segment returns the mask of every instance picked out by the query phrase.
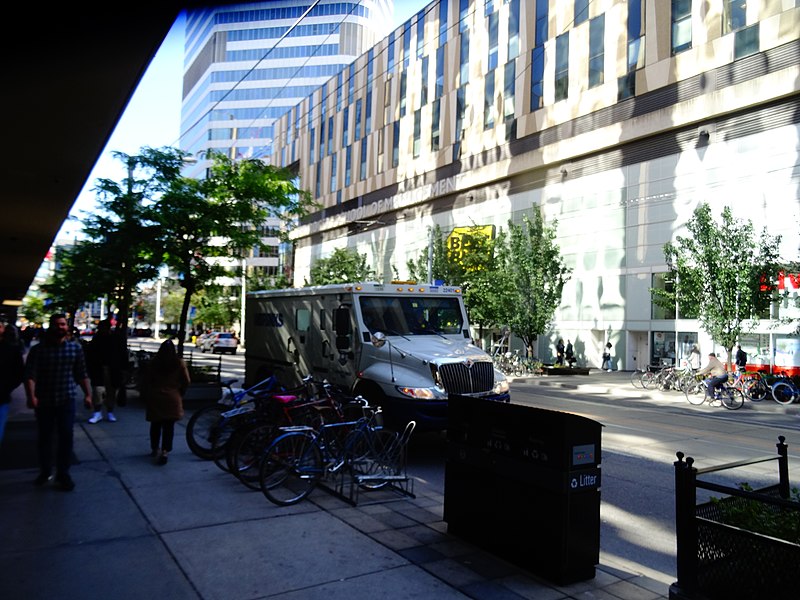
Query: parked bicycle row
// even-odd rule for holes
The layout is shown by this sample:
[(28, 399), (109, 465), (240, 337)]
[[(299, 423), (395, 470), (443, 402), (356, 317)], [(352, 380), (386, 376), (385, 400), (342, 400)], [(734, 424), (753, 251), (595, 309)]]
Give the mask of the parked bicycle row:
[(187, 422), (186, 439), (190, 450), (200, 458), (213, 461), (220, 469), (231, 474), (249, 488), (261, 491), (269, 501), (282, 506), (296, 503), (306, 497), (320, 481), (338, 478), (340, 493), (349, 485), (350, 501), (353, 502), (353, 485), (368, 491), (409, 482), (405, 474), (405, 456), (408, 440), (416, 425), (412, 420), (402, 433), (383, 428), (380, 407), (372, 407), (363, 397), (350, 397), (329, 385), (305, 378), (301, 387), (286, 390), (272, 376), (247, 389), (233, 390), (231, 380), (223, 383), (229, 390), (221, 402), (198, 409)]
[(739, 371), (727, 375), (727, 381), (720, 381), (718, 385), (710, 385), (711, 378), (707, 379), (695, 369), (674, 367), (649, 367), (643, 370), (634, 371), (631, 376), (632, 385), (638, 388), (665, 391), (673, 390), (684, 393), (690, 403), (695, 405), (718, 401), (727, 408), (736, 410), (742, 406), (745, 399), (756, 403), (769, 398), (782, 405), (800, 402), (800, 386), (796, 380), (785, 373), (771, 374), (755, 371)]
[(518, 349), (513, 352), (509, 351), (492, 356), (495, 367), (506, 375), (511, 376), (538, 375), (543, 374), (543, 365), (538, 359), (530, 357), (524, 357), (520, 355), (520, 350)]

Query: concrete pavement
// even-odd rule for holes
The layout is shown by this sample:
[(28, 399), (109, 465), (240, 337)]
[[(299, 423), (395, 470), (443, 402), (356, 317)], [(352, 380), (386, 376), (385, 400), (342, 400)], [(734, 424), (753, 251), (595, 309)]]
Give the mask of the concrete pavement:
[[(71, 471), (77, 487), (72, 493), (32, 486), (36, 471), (33, 416), (23, 405), (20, 387), (0, 457), (0, 512), (2, 516), (0, 597), (71, 600), (94, 598), (246, 599), (456, 598), (495, 599), (608, 599), (647, 600), (667, 598), (667, 585), (602, 560), (594, 579), (561, 587), (520, 569), (449, 534), (442, 518), (444, 497), (441, 487), (415, 477), (415, 498), (364, 493), (355, 507), (319, 489), (298, 505), (281, 509), (208, 462), (196, 458), (185, 445), (183, 425), (176, 428), (176, 446), (167, 466), (155, 466), (149, 455), (148, 428), (142, 407), (135, 397), (117, 412), (118, 423), (88, 424), (82, 408), (75, 429), (75, 465)], [(529, 382), (541, 385), (630, 387), (629, 374), (597, 373), (587, 376), (540, 378)]]

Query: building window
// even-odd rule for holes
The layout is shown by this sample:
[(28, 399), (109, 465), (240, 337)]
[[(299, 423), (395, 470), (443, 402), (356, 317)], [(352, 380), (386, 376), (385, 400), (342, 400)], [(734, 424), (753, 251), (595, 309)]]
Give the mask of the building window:
[(343, 73), (341, 70), (337, 75), (337, 94), (336, 99), (337, 111), (340, 111), (342, 107), (343, 97)]
[(469, 0), (459, 0), (459, 32), (462, 33), (466, 32), (468, 28), (468, 18), (470, 13), (469, 4)]
[(671, 0), (672, 4), (671, 9), (671, 27), (672, 53), (676, 54), (691, 48), (692, 44), (692, 25), (691, 21), (692, 5), (692, 0)]
[(463, 137), (464, 118), (466, 113), (466, 105), (467, 85), (464, 85), (458, 88), (456, 98), (456, 110), (455, 137), (453, 145), (453, 160), (457, 160), (460, 156), (461, 146), (461, 141)]
[(509, 5), (508, 30), (508, 60), (516, 58), (519, 54), (519, 0), (510, 0)]
[(331, 164), (330, 187), (330, 193), (336, 192), (337, 186), (337, 153), (333, 153), (331, 156)]
[(488, 17), (489, 48), (488, 51), (488, 70), (491, 71), (497, 68), (498, 61), (498, 42), (499, 20), (499, 12), (492, 12)]
[(582, 23), (588, 19), (589, 9), (589, 0), (574, 0), (574, 25), (576, 26)]
[(643, 50), (644, 46), (642, 43), (643, 38), (642, 23), (642, 2), (645, 0), (628, 0), (627, 35), (627, 70), (631, 71), (643, 66)]
[(722, 33), (727, 34), (743, 28), (747, 26), (746, 9), (746, 2), (743, 0), (724, 0), (723, 29)]
[(494, 95), (495, 89), (495, 71), (491, 70), (485, 77), (484, 118), (484, 130), (489, 129), (494, 127), (495, 121)]
[(734, 59), (738, 59), (759, 52), (759, 23), (753, 25), (736, 31), (734, 41)]
[(449, 0), (440, 0), (439, 7), (439, 46), (441, 47), (445, 45), (448, 35), (448, 6)]
[(414, 113), (413, 147), (413, 158), (418, 158), (420, 154), (421, 138), (421, 109), (417, 109)]
[(632, 71), (618, 78), (618, 100), (620, 101), (635, 95), (635, 80), (636, 72)]
[(384, 108), (383, 123), (386, 124), (391, 121), (391, 89), (392, 79), (388, 79), (384, 84)]
[(361, 141), (360, 156), (360, 161), (359, 180), (362, 181), (366, 179), (367, 173), (367, 145), (368, 141), (366, 137)]
[(484, 0), (484, 16), (489, 16), (493, 11), (494, 13), (494, 4), (495, 4), (494, 0)]
[(310, 143), (309, 160), (309, 164), (313, 164), (315, 155), (315, 129), (311, 127), (310, 132)]
[(568, 98), (569, 76), (569, 31), (556, 37), (556, 53), (555, 76), (555, 100), (558, 101)]
[[(366, 105), (365, 124), (365, 136), (372, 132), (372, 90), (368, 88), (365, 101)], [(358, 139), (358, 136), (355, 138)]]
[[(651, 318), (654, 320), (671, 320), (676, 318), (676, 311), (674, 306), (664, 307), (658, 304), (654, 301), (651, 301)], [(674, 293), (674, 281), (668, 278), (668, 273), (654, 273), (651, 279), (653, 289), (659, 290), (663, 290), (669, 293)]]
[(389, 34), (389, 39), (387, 47), (387, 73), (393, 71), (395, 66), (395, 45), (394, 32)]
[(325, 154), (325, 123), (324, 118), (321, 121), (319, 129), (320, 130), (319, 151), (319, 159), (320, 161), (324, 158)]
[(444, 83), (444, 76), (445, 58), (444, 47), (439, 47), (436, 52), (436, 71), (435, 94), (435, 98), (439, 98), (443, 95)]
[(377, 172), (381, 174), (384, 170), (385, 144), (385, 132), (386, 128), (385, 127), (378, 130), (378, 151)]
[(422, 57), (421, 66), (421, 81), (420, 102), (420, 106), (424, 106), (428, 101), (427, 97), (428, 95), (428, 85), (429, 63), (429, 57)]
[(316, 198), (319, 198), (321, 194), (321, 177), (322, 163), (318, 163), (316, 169), (315, 195)]
[(352, 64), (349, 68), (348, 85), (348, 102), (350, 102), (353, 97), (355, 89), (355, 69)]
[(512, 60), (506, 64), (504, 70), (503, 113), (504, 121), (513, 118), (515, 114), (515, 94), (516, 72), (516, 61)]
[(431, 140), (431, 150), (435, 152), (440, 149), (440, 139), (441, 101), (438, 99), (432, 103), (432, 117)]
[(403, 69), (408, 69), (410, 62), (411, 30), (411, 23), (407, 21), (403, 33)]
[(399, 111), (399, 115), (401, 118), (405, 116), (406, 112), (406, 102), (407, 80), (407, 72), (403, 71), (401, 74), (400, 83), (400, 94)]
[(535, 47), (543, 46), (548, 38), (549, 1), (550, 0), (536, 0), (535, 29)]
[(333, 152), (334, 132), (334, 116), (330, 116), (328, 122), (328, 146), (327, 153), (330, 154)]
[(399, 152), (400, 130), (400, 121), (395, 121), (393, 124), (392, 154), (392, 168), (396, 168), (399, 164)]
[(374, 48), (372, 48), (368, 51), (367, 66), (367, 86), (371, 86), (373, 81), (374, 73)]
[(417, 37), (416, 46), (416, 52), (417, 58), (421, 58), (423, 56), (425, 43), (424, 36), (424, 31), (425, 11), (423, 10), (417, 14), (417, 26), (416, 33)]
[(307, 127), (311, 128), (313, 124), (313, 116), (314, 104), (313, 93), (308, 98)]
[(536, 46), (531, 53), (531, 89), (530, 110), (534, 111), (543, 107), (544, 79), (544, 46)]
[(352, 147), (348, 146), (345, 150), (345, 171), (344, 186), (346, 187), (350, 186), (351, 182), (351, 175)]
[(469, 82), (469, 49), (470, 39), (468, 30), (461, 33), (460, 60), (460, 78), (459, 85), (463, 85)]
[(345, 107), (343, 115), (343, 125), (342, 146), (347, 146), (349, 143), (349, 107)]
[(589, 88), (601, 85), (604, 81), (604, 15), (600, 15), (590, 21), (589, 76)]
[(354, 135), (354, 139), (361, 139), (361, 125), (362, 103), (362, 99), (356, 99), (355, 110)]

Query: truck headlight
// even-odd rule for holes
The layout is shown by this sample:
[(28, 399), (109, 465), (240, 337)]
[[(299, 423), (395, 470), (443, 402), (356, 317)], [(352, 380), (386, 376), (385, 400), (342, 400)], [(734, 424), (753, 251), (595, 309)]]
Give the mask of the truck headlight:
[(430, 388), (425, 388), (403, 387), (398, 386), (396, 389), (403, 395), (414, 399), (423, 400), (436, 400), (446, 398), (446, 394), (441, 393), (434, 389)]
[(504, 394), (509, 392), (509, 386), (508, 382), (504, 377), (504, 379), (496, 381), (493, 390), (494, 394)]

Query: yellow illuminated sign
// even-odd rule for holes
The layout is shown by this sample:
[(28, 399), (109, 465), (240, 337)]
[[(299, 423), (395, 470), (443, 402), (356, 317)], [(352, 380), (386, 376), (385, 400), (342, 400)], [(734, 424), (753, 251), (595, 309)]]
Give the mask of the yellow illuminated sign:
[(470, 237), (483, 236), (490, 240), (495, 238), (495, 229), (494, 225), (486, 225), (484, 226), (456, 227), (452, 231), (448, 236), (446, 242), (450, 256), (460, 263), (463, 259), (465, 254), (470, 251)]

